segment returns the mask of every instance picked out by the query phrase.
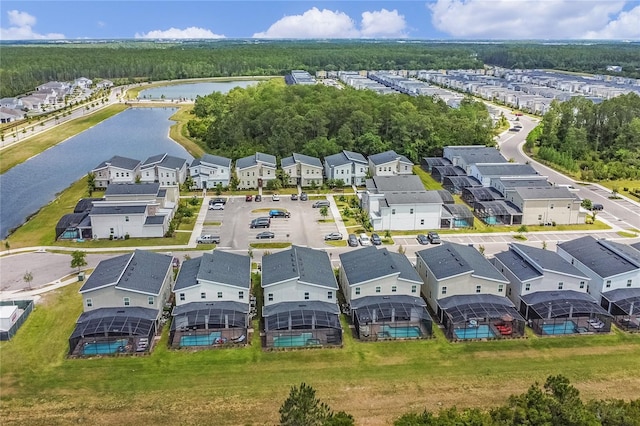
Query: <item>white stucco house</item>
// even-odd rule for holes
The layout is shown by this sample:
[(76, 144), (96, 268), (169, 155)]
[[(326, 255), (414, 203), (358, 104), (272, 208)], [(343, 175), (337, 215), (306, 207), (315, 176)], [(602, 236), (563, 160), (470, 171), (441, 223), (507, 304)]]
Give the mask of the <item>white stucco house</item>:
[(194, 160), (188, 168), (194, 187), (198, 189), (212, 189), (219, 185), (225, 187), (229, 186), (231, 175), (231, 159), (219, 156), (209, 154), (205, 154), (200, 158)]
[(174, 287), (175, 303), (172, 313), (173, 318), (170, 339), (173, 347), (207, 346), (231, 342), (246, 343), (249, 324), (251, 276), (251, 260), (248, 256), (215, 250), (211, 253), (205, 253), (200, 257), (183, 261)]
[(135, 183), (140, 173), (141, 161), (125, 157), (115, 156), (110, 159), (101, 163), (91, 170), (94, 175), (96, 188), (105, 189), (111, 184), (126, 183)]
[(314, 185), (321, 186), (323, 182), (323, 167), (319, 158), (296, 153), (293, 153), (293, 156), (282, 158), (281, 163), (281, 168), (285, 176), (288, 176), (287, 182), (283, 183), (287, 185), (297, 185), (303, 187), (308, 187)]
[(335, 180), (340, 179), (347, 185), (355, 185), (360, 186), (365, 184), (366, 178), (368, 171), (368, 162), (362, 154), (344, 150), (342, 152), (328, 156), (324, 158), (324, 173), (326, 178)]
[(395, 151), (392, 150), (368, 156), (369, 170), (371, 176), (389, 176), (413, 174), (413, 164), (407, 157), (397, 154)]
[(275, 156), (258, 152), (251, 156), (241, 158), (237, 160), (235, 166), (236, 176), (239, 182), (238, 189), (255, 189), (261, 187), (266, 187), (268, 181), (276, 179), (276, 173), (277, 165)]
[(140, 182), (158, 182), (161, 187), (174, 186), (179, 186), (185, 182), (187, 175), (187, 160), (182, 158), (171, 156), (165, 153), (149, 157), (141, 165), (139, 170)]

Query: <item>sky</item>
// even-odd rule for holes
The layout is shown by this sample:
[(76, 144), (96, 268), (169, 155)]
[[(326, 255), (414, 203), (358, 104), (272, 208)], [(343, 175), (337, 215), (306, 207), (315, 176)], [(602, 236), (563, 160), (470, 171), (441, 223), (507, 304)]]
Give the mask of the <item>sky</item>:
[(411, 1), (396, 0), (380, 1), (312, 1), (306, 0), (284, 1), (218, 1), (214, 0), (184, 1), (164, 1), (160, 0), (62, 1), (3, 0), (0, 9), (0, 40), (93, 39), (167, 39), (202, 38), (206, 39), (237, 38), (303, 39), (316, 38), (336, 39), (345, 38), (391, 38), (456, 40), (640, 40), (640, 0), (433, 0)]

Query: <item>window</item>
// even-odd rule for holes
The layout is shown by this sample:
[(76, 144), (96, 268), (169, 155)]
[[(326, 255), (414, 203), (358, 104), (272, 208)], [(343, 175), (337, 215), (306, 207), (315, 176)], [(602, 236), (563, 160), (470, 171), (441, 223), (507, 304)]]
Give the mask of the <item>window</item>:
[(558, 285), (558, 290), (562, 290), (563, 288), (563, 282), (559, 282)]
[(611, 286), (611, 280), (607, 280), (606, 283), (606, 288), (610, 288)]
[(585, 285), (585, 281), (580, 281), (579, 287), (580, 289), (584, 289)]
[(554, 204), (551, 204), (550, 207), (550, 209), (553, 209), (554, 208)]
[(504, 285), (503, 284), (499, 284), (498, 287), (498, 292), (501, 293), (503, 292), (503, 289)]
[(417, 291), (417, 287), (416, 285), (412, 285), (411, 291), (412, 293), (416, 293)]
[(476, 293), (481, 293), (481, 285), (477, 285), (476, 288)]
[(205, 292), (201, 292), (200, 296), (202, 300), (203, 299), (206, 299), (206, 294)]
[(125, 222), (129, 222), (129, 216), (125, 216)]
[(412, 207), (410, 210), (410, 214), (413, 214), (414, 213), (414, 209)]
[(273, 293), (269, 293), (268, 296), (268, 301), (273, 301)]
[(392, 209), (391, 214), (394, 215), (396, 214), (396, 209)]
[(378, 293), (382, 292), (381, 291), (381, 287), (380, 286), (376, 286), (375, 288), (375, 292)]
[(305, 292), (304, 295), (304, 300), (309, 300), (310, 297), (309, 292)]
[(531, 287), (531, 285), (532, 284), (528, 283), (526, 284), (525, 285), (525, 291), (530, 291)]
[(149, 296), (148, 299), (148, 304), (150, 305), (154, 305), (154, 298), (153, 296)]
[(397, 286), (393, 285), (395, 286), (392, 286), (391, 290), (392, 292), (393, 293), (397, 292)]
[(424, 219), (421, 219), (420, 221), (420, 225), (424, 225)]
[(633, 286), (632, 285), (632, 280), (630, 279), (628, 280), (627, 281), (626, 286), (629, 287)]
[(217, 296), (218, 298), (222, 298), (223, 297), (223, 293), (224, 292), (221, 291), (217, 292)]
[(443, 286), (441, 290), (441, 293), (442, 295), (447, 294), (447, 287), (445, 286)]
[(356, 287), (355, 289), (355, 293), (356, 295), (360, 295), (360, 287)]
[(333, 299), (333, 293), (332, 291), (328, 291), (327, 296), (328, 299), (331, 300)]
[(87, 298), (86, 301), (86, 305), (87, 307), (91, 307), (93, 306), (92, 301), (92, 299), (91, 298)]
[(185, 293), (180, 293), (179, 296), (179, 300), (181, 301), (185, 301)]
[(542, 215), (538, 215), (538, 221), (542, 221), (542, 217), (544, 217)]
[(238, 293), (238, 297), (240, 300), (244, 299), (244, 291), (239, 291)]
[(114, 228), (110, 228), (110, 234), (114, 234)]
[(125, 297), (123, 298), (124, 306), (130, 306), (130, 299), (129, 297)]
[(511, 287), (509, 287), (508, 291), (508, 295), (511, 296)]

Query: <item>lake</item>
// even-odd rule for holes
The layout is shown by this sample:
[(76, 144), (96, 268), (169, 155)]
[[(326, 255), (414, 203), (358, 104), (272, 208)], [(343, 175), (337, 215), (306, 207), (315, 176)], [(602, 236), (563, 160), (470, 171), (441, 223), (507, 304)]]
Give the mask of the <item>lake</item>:
[(194, 83), (171, 85), (146, 89), (139, 92), (139, 99), (161, 99), (164, 95), (164, 99), (173, 100), (186, 99), (191, 100), (195, 100), (197, 96), (204, 96), (216, 92), (226, 93), (236, 87), (244, 88), (253, 85), (257, 85), (259, 81), (246, 80), (248, 81), (209, 82)]
[(168, 119), (175, 112), (175, 108), (130, 108), (16, 166), (0, 176), (0, 238), (5, 239), (10, 231), (24, 223), (27, 218), (55, 199), (56, 195), (84, 176), (102, 162), (116, 155), (122, 156), (144, 161), (151, 156), (164, 153), (186, 159), (190, 164), (194, 158), (181, 146), (168, 137), (169, 127), (174, 123)]

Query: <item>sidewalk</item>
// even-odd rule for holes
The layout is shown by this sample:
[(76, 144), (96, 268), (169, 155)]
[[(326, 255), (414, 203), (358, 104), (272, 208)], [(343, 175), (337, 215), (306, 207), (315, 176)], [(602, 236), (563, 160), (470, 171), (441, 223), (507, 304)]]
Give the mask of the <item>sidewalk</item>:
[[(37, 302), (41, 294), (78, 282), (78, 277), (74, 277), (63, 281), (59, 279), (44, 285), (36, 289), (28, 290), (0, 291), (0, 300), (14, 300), (33, 299)], [(87, 279), (89, 275), (85, 275), (85, 280)]]
[(348, 232), (334, 198), (334, 194), (327, 194), (327, 198), (330, 203), (330, 209), (335, 221), (335, 225), (337, 226), (339, 232), (346, 238), (348, 234)]

